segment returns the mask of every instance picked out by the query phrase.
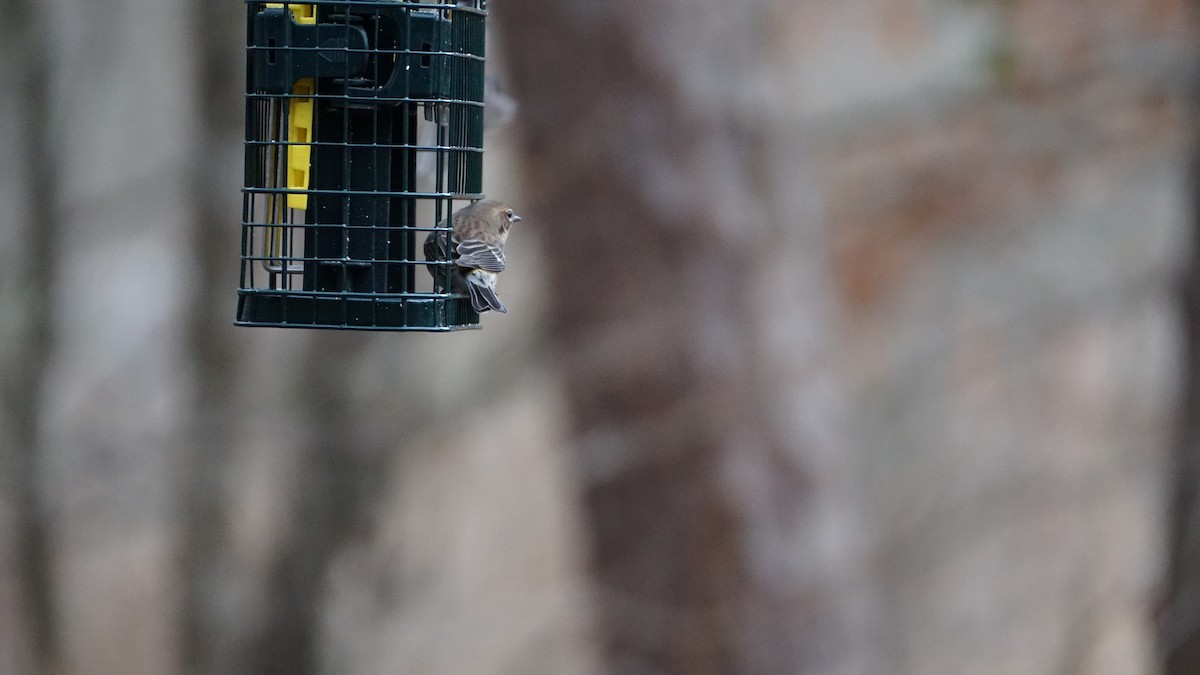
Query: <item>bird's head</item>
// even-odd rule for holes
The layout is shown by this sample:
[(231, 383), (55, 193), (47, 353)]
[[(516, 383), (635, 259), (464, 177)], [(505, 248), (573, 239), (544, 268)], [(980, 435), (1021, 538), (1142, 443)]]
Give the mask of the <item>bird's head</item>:
[(521, 216), (517, 215), (514, 211), (511, 206), (504, 202), (493, 200), (489, 200), (484, 203), (489, 211), (490, 218), (499, 225), (500, 232), (506, 234), (513, 224), (522, 220)]

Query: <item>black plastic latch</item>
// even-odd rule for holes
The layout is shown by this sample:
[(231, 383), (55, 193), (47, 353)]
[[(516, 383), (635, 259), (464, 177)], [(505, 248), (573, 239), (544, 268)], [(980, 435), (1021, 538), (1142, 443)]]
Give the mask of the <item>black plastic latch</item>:
[(451, 58), (462, 57), (452, 51), (452, 21), (433, 12), (413, 11), (403, 8), (381, 7), (377, 15), (380, 27), (378, 44), (371, 46), (385, 56), (396, 55), (391, 62), (368, 69), (367, 81), (347, 87), (347, 95), (353, 97), (381, 97), (395, 101), (403, 99), (441, 99), (450, 97)]
[(326, 24), (297, 24), (288, 8), (266, 8), (254, 17), (253, 72), (253, 88), (258, 93), (273, 95), (285, 95), (291, 92), (296, 81), (304, 77), (349, 79), (363, 76), (369, 62), (367, 53), (368, 43), (366, 31), (362, 27), (348, 23)]

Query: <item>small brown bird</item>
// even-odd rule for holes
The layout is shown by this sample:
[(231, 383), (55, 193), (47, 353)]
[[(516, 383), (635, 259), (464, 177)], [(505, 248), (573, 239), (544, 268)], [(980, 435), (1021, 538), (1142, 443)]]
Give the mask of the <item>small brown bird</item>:
[[(506, 203), (495, 200), (480, 200), (454, 212), (450, 239), (454, 250), (447, 258), (446, 230), (430, 232), (424, 244), (424, 250), (427, 261), (433, 262), (451, 260), (454, 266), (450, 272), (451, 288), (454, 292), (467, 292), (476, 311), (482, 313), (493, 309), (504, 314), (508, 310), (495, 293), (497, 274), (506, 268), (504, 246), (512, 224), (522, 220)], [(443, 266), (428, 265), (437, 292), (444, 292), (446, 270)], [(438, 227), (446, 228), (445, 220)]]

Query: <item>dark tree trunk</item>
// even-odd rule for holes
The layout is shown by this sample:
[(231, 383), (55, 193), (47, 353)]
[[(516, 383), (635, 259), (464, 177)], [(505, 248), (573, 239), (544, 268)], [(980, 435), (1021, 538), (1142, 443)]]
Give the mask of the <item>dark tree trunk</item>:
[[(1182, 276), (1180, 285), (1182, 362), (1177, 436), (1168, 465), (1171, 488), (1167, 527), (1167, 568), (1164, 582), (1160, 622), (1160, 645), (1164, 661), (1164, 672), (1170, 675), (1184, 675), (1200, 672), (1200, 237), (1194, 236), (1190, 261)], [(1192, 216), (1196, 232), (1200, 232), (1200, 188), (1192, 189)], [(1193, 159), (1190, 173), (1193, 186), (1200, 185), (1200, 157)]]
[[(822, 306), (820, 284), (797, 281), (796, 269), (819, 264), (820, 246), (799, 191), (802, 153), (783, 116), (753, 87), (756, 76), (770, 79), (772, 3), (562, 3), (549, 0), (507, 0), (494, 8), (503, 26), (524, 137), (534, 224), (546, 239), (552, 291), (551, 334), (566, 380), (581, 466), (606, 662), (611, 672), (704, 674), (817, 672), (845, 664), (853, 642), (845, 620), (850, 595), (839, 596), (817, 552), (805, 549), (824, 513), (813, 490), (824, 467), (802, 436), (813, 431), (786, 400), (799, 389), (794, 375), (820, 378), (819, 359), (827, 334), (800, 339), (800, 326), (813, 325)], [(767, 334), (782, 327), (791, 336), (779, 341)]]

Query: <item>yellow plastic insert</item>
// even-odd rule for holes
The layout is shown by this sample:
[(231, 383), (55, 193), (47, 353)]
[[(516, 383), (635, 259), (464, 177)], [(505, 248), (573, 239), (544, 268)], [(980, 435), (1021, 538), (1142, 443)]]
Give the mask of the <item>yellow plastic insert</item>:
[[(316, 5), (308, 4), (296, 4), (288, 3), (288, 7), (295, 21), (300, 24), (316, 24)], [(266, 3), (266, 6), (272, 8), (282, 8), (286, 3)]]
[[(313, 130), (313, 98), (302, 98), (311, 95), (315, 92), (315, 84), (313, 78), (301, 78), (293, 87), (293, 96), (290, 100), (288, 120), (287, 190), (308, 190), (310, 183), (311, 159), (311, 146)], [(306, 210), (308, 203), (308, 195), (301, 193), (290, 193), (287, 197), (288, 208)]]
[[(315, 82), (313, 78), (300, 78), (293, 86), (292, 97), (289, 101), (287, 151), (287, 189), (306, 191), (310, 188), (311, 166), (311, 144), (313, 136), (313, 100), (310, 96), (315, 93)], [(316, 5), (308, 4), (287, 4), (296, 24), (316, 24)], [(306, 210), (308, 205), (308, 195), (303, 193), (289, 193), (286, 200), (289, 208), (302, 210)], [(285, 3), (267, 3), (268, 7), (283, 7)]]

